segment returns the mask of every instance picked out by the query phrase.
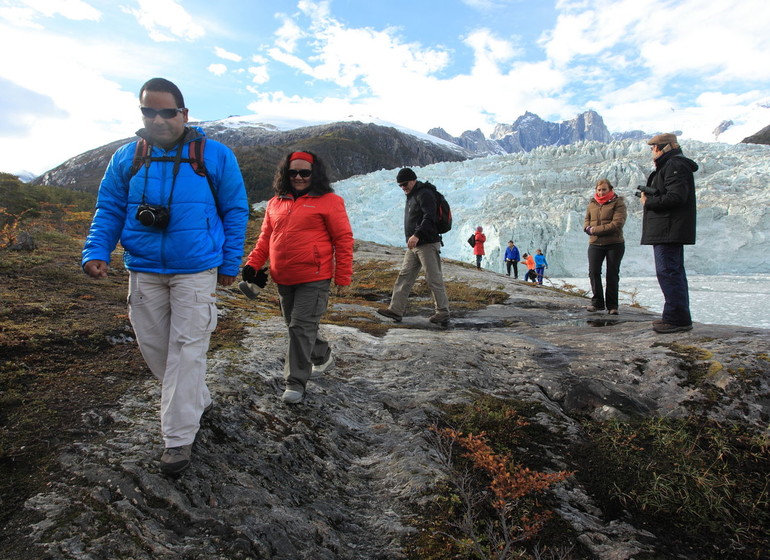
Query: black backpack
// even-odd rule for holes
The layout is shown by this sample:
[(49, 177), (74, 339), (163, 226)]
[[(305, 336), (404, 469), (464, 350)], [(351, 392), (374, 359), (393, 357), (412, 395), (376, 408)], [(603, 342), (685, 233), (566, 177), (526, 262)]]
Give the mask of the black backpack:
[(436, 204), (437, 210), (435, 219), (437, 231), (440, 234), (450, 231), (452, 226), (452, 214), (450, 206), (445, 197), (439, 192), (435, 186), (428, 182), (423, 183), (433, 191), (436, 199)]

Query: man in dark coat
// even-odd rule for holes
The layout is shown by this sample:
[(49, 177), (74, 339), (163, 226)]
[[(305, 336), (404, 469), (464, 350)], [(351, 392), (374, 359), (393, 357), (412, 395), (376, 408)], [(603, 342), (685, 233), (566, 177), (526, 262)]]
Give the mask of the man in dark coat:
[(401, 269), (394, 286), (390, 306), (378, 309), (379, 314), (400, 322), (406, 310), (409, 293), (421, 269), (424, 270), (425, 277), (434, 297), (435, 313), (428, 319), (433, 323), (446, 326), (450, 320), (449, 306), (442, 274), (440, 254), (441, 239), (436, 227), (436, 216), (437, 202), (432, 185), (418, 181), (413, 169), (405, 168), (400, 170), (397, 176), (397, 183), (406, 196), (404, 219), (404, 230), (407, 247)]
[(653, 322), (653, 329), (659, 333), (672, 333), (692, 330), (687, 279), (684, 264), (684, 245), (694, 245), (696, 236), (696, 201), (693, 172), (698, 169), (698, 165), (683, 155), (676, 136), (672, 134), (659, 134), (647, 141), (651, 147), (655, 170), (648, 178), (646, 187), (640, 197), (643, 207), (643, 215), (641, 244), (653, 246), (657, 278), (665, 299), (665, 303), (661, 319)]

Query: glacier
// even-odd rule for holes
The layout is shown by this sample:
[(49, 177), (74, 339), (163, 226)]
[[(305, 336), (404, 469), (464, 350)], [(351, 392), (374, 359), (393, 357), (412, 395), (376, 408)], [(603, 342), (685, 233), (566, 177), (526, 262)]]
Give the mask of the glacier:
[[(433, 182), (452, 204), (453, 229), (443, 236), (442, 257), (473, 263), (472, 249), (465, 240), (477, 226), (482, 226), (487, 237), (483, 267), (498, 272), (504, 272), (503, 256), (508, 239), (514, 240), (522, 253), (542, 249), (549, 262), (549, 277), (582, 277), (587, 275), (587, 237), (583, 232), (583, 216), (597, 178), (608, 177), (618, 194), (625, 197), (630, 214), (624, 229), (626, 251), (621, 270), (623, 277), (655, 275), (651, 246), (640, 246), (642, 209), (634, 193), (654, 168), (649, 148), (643, 141), (624, 140), (607, 143), (585, 142), (565, 146), (537, 148), (533, 151), (413, 167), (420, 180)], [(701, 166), (695, 175), (698, 209), (696, 245), (685, 248), (686, 267), (689, 274), (717, 275), (770, 274), (770, 145), (681, 141), (683, 153)], [(397, 169), (383, 170), (338, 181), (332, 186), (345, 200), (355, 238), (404, 247), (403, 220), (404, 196), (395, 181)]]

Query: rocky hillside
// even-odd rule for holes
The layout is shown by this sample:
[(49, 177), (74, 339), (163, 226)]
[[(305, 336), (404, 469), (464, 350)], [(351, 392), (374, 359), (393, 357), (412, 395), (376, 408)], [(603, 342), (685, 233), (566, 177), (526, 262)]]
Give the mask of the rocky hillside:
[[(421, 166), (444, 161), (462, 161), (469, 155), (460, 148), (447, 143), (428, 141), (393, 128), (370, 123), (354, 122), (342, 122), (283, 131), (251, 124), (217, 121), (199, 123), (209, 136), (224, 143), (234, 149), (240, 163), (250, 200), (254, 202), (272, 197), (271, 185), (277, 163), (290, 151), (301, 149), (313, 151), (323, 158), (329, 167), (331, 179), (335, 181), (382, 169), (391, 169), (406, 165)], [(118, 147), (133, 139), (126, 138), (78, 155), (35, 179), (32, 184), (57, 186), (95, 193), (111, 156)]]
[[(448, 262), (444, 266), (456, 319), (447, 331), (429, 325), (429, 296), (418, 283), (409, 315), (399, 324), (381, 322), (374, 311), (386, 298), (403, 253), (400, 249), (358, 242), (355, 257), (356, 277), (350, 292), (335, 294), (323, 328), (334, 348), (337, 367), (310, 386), (304, 403), (288, 407), (280, 401), (285, 332), (271, 291), (253, 302), (231, 290), (221, 290), (222, 323), (231, 342), (216, 344), (210, 355), (209, 381), (216, 407), (203, 421), (190, 469), (177, 479), (160, 475), (157, 462), (162, 448), (158, 427), (159, 388), (133, 352), (124, 366), (133, 372), (134, 383), (114, 403), (86, 409), (57, 452), (48, 482), (8, 518), (0, 556), (21, 559), (271, 559), (388, 560), (481, 557), (457, 547), (474, 539), (462, 530), (462, 484), (479, 478), (452, 461), (462, 459), (462, 451), (441, 445), (433, 426), (473, 427), (515, 438), (508, 451), (515, 462), (539, 471), (573, 473), (538, 500), (554, 513), (537, 538), (515, 544), (526, 558), (629, 560), (668, 558), (757, 559), (770, 547), (766, 529), (770, 516), (765, 483), (770, 472), (767, 426), (770, 415), (770, 331), (699, 324), (685, 334), (657, 335), (650, 329), (653, 316), (639, 308), (622, 308), (619, 317), (585, 313), (586, 298)], [(733, 486), (725, 468), (745, 472), (741, 484)], [(743, 442), (745, 454), (732, 463), (733, 443)], [(473, 309), (466, 304), (480, 293), (489, 304)], [(686, 451), (680, 459), (668, 446), (681, 440)], [(715, 455), (701, 464), (687, 462), (712, 449)], [(627, 457), (626, 470), (611, 471), (614, 461)], [(129, 333), (110, 344), (133, 346)], [(705, 436), (718, 426), (719, 447)], [(718, 516), (725, 499), (730, 504), (728, 517)], [(691, 441), (686, 437), (685, 425), (696, 427)], [(95, 281), (81, 277), (82, 292)], [(701, 500), (699, 487), (714, 492)], [(507, 409), (515, 404), (522, 421)]]
[(763, 144), (770, 144), (770, 124), (764, 128), (756, 133), (742, 140), (742, 143)]
[(441, 128), (430, 129), (429, 134), (447, 141), (452, 142), (476, 155), (495, 155), (509, 153), (528, 152), (540, 146), (563, 146), (585, 141), (596, 141), (606, 143), (616, 139), (639, 139), (645, 135), (640, 131), (622, 133), (616, 137), (609, 132), (601, 116), (594, 111), (587, 111), (571, 119), (558, 123), (545, 121), (537, 115), (527, 112), (511, 124), (497, 124), (488, 140), (479, 129), (462, 133), (460, 137), (453, 137)]

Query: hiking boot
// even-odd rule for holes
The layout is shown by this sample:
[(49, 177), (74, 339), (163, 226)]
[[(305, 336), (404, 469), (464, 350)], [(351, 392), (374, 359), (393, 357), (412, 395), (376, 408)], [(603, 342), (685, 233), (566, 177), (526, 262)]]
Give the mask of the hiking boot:
[(325, 372), (334, 367), (335, 361), (332, 354), (330, 352), (328, 359), (324, 363), (316, 365), (317, 364), (313, 364), (310, 379), (316, 379), (322, 377)]
[(684, 332), (692, 330), (692, 324), (688, 325), (676, 325), (670, 324), (663, 322), (659, 322), (661, 323), (653, 324), (653, 330), (657, 333), (664, 334), (680, 332)]
[(377, 309), (377, 313), (388, 318), (392, 319), (396, 322), (402, 322), (402, 316), (397, 314), (388, 307)]
[(589, 306), (585, 309), (589, 312), (594, 312), (603, 311), (604, 309), (604, 307), (599, 307), (591, 305), (592, 306)]
[(283, 394), (282, 397), (283, 402), (289, 404), (298, 404), (302, 399), (305, 392), (297, 390), (290, 389), (286, 389)]
[(444, 325), (448, 324), (450, 318), (450, 314), (445, 311), (439, 311), (432, 315), (429, 319), (431, 323)]
[(166, 474), (176, 474), (181, 472), (189, 466), (190, 462), (192, 444), (182, 446), (166, 448), (160, 460), (160, 470)]
[(656, 319), (652, 321), (653, 326), (663, 324), (666, 322), (661, 319)]
[(609, 315), (617, 315), (619, 314), (617, 309), (610, 309), (608, 312)]

